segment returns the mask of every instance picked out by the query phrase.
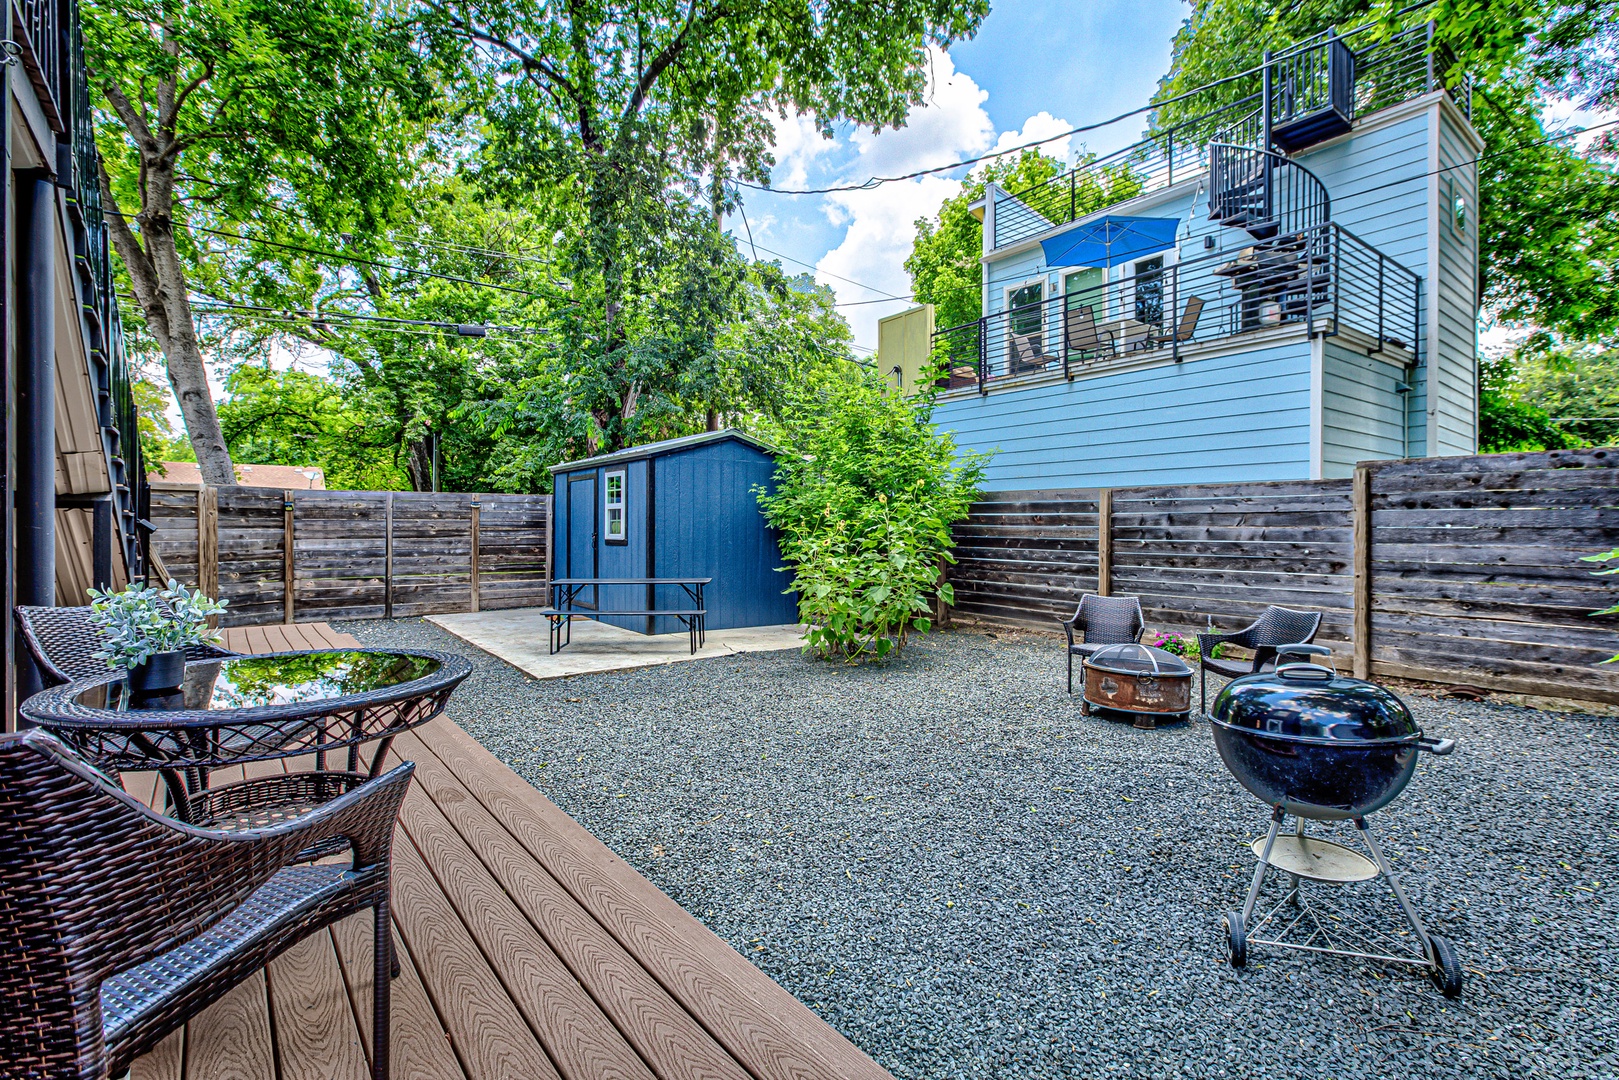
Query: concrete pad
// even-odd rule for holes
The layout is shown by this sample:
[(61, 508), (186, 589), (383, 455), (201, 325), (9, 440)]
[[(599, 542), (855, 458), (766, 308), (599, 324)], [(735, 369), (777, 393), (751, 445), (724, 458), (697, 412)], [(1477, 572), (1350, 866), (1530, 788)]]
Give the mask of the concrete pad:
[(428, 616), (426, 620), (536, 678), (543, 679), (643, 667), (749, 652), (801, 649), (803, 628), (793, 624), (707, 631), (705, 645), (692, 655), (687, 632), (649, 636), (577, 616), (571, 623), (572, 642), (555, 656), (548, 653), (549, 620), (538, 614), (538, 609), (514, 609)]

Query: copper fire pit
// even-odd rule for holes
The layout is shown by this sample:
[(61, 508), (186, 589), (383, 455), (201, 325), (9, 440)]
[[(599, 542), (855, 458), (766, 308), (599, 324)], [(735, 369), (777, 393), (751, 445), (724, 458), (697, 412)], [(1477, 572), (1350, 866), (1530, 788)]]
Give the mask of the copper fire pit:
[(1159, 719), (1185, 720), (1190, 717), (1192, 669), (1180, 658), (1163, 650), (1132, 643), (1104, 647), (1083, 661), (1084, 687), (1081, 705), (1081, 714), (1090, 715), (1093, 708), (1133, 714), (1136, 728), (1155, 728)]

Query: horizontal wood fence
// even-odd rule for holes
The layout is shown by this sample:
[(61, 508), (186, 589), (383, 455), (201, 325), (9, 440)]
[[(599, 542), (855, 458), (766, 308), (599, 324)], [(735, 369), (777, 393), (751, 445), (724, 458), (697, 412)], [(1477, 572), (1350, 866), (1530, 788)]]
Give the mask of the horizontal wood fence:
[(1613, 603), (1619, 579), (1596, 577), (1580, 557), (1619, 548), (1619, 449), (1594, 449), (1365, 463), (1352, 479), (1097, 490), (1008, 491), (988, 494), (956, 529), (958, 563), (949, 570), (959, 612), (1049, 628), (1071, 613), (1084, 592), (1139, 596), (1150, 627), (1181, 630), (1242, 627), (1269, 605), (1324, 612), (1320, 641), (1341, 650), (1358, 673), (1427, 679), (1525, 693), (1619, 702), (1619, 665), (1598, 666), (1619, 649), (1619, 617), (1589, 614)]
[(538, 495), (295, 490), (249, 487), (201, 488), (194, 485), (153, 484), (151, 502), (154, 549), (170, 576), (230, 601), (223, 625), (375, 618), (535, 606), (546, 602), (550, 496)]

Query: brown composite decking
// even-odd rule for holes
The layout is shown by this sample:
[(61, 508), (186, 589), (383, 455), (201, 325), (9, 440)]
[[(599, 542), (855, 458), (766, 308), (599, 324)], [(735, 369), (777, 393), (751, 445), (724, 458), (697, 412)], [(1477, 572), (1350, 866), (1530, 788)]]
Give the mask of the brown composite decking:
[[(531, 1078), (681, 1078), (877, 1080), (888, 1074), (443, 716), (396, 741), (392, 756), (416, 762), (415, 782), (405, 801), (395, 845), (394, 929), (403, 971), (393, 986), (392, 1075), (401, 1080), (527, 1080)], [(371, 949), (368, 914), (362, 913), (288, 951), (133, 1065), (133, 1080), (365, 1080), (368, 1068)], [(227, 646), (250, 652), (353, 644), (322, 623), (250, 628)], [(153, 799), (157, 786), (149, 775), (129, 780), (137, 796)], [(291, 646), (290, 630), (309, 643)]]

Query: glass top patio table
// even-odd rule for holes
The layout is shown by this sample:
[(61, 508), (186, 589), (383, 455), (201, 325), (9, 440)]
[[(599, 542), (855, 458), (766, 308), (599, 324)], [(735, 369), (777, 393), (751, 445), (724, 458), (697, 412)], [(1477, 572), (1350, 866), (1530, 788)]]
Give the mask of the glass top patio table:
[(94, 676), (50, 689), (27, 700), (20, 709), (26, 718), (58, 735), (98, 766), (120, 770), (210, 768), (312, 754), (323, 760), (333, 750), (349, 748), (350, 772), (356, 767), (359, 744), (387, 739), (440, 715), (452, 691), (471, 673), (472, 663), (463, 657), (445, 653), (354, 649), (295, 652), (188, 663), (184, 685), (170, 694), (135, 694), (121, 674)]

